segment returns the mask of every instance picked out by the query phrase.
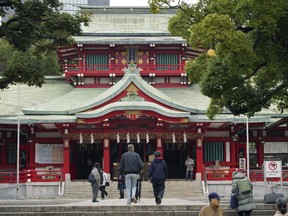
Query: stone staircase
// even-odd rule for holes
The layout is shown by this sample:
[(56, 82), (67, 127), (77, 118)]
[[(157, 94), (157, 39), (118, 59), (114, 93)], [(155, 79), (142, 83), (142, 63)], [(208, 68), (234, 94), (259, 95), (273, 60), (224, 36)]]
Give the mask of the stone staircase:
[[(92, 203), (88, 206), (80, 206), (82, 205), (74, 206), (60, 205), (56, 206), (42, 205), (26, 205), (22, 206), (18, 205), (8, 206), (0, 206), (0, 215), (19, 216), (29, 216), (33, 215), (46, 216), (50, 216), (54, 215), (61, 216), (69, 216), (73, 215), (78, 216), (90, 216), (94, 215), (116, 216), (120, 215), (127, 216), (152, 216), (156, 215), (163, 216), (199, 216), (199, 210), (205, 205), (189, 205), (185, 204), (181, 205), (138, 205), (133, 205), (129, 206), (125, 205), (120, 206), (118, 205), (114, 205), (100, 206), (96, 204), (94, 206)], [(256, 206), (257, 210), (254, 210), (251, 215), (255, 215), (268, 216), (274, 215), (275, 211), (275, 205), (269, 205), (257, 204)], [(225, 216), (237, 216), (237, 213), (233, 210), (231, 210), (227, 204), (222, 204), (223, 211), (225, 212)]]
[[(180, 198), (185, 199), (194, 198), (202, 198), (203, 196), (202, 188), (200, 180), (191, 181), (179, 180), (167, 180), (165, 186), (165, 191), (164, 198)], [(91, 199), (92, 194), (92, 190), (90, 184), (86, 181), (73, 181), (71, 182), (67, 182), (65, 185), (64, 195), (63, 198), (70, 199), (68, 198), (75, 199)], [(141, 198), (153, 198), (153, 193), (152, 184), (147, 181), (142, 181), (141, 186)], [(119, 191), (117, 187), (118, 182), (112, 181), (109, 187), (106, 187), (106, 191), (110, 194), (110, 199), (115, 199), (119, 198)], [(126, 192), (125, 195), (126, 198)], [(100, 195), (97, 196), (100, 197)]]

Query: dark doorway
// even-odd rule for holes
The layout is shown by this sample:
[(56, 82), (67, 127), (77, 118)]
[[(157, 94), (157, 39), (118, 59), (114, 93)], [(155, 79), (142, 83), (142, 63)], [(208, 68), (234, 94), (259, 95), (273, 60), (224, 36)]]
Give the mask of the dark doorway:
[[(128, 144), (123, 142), (119, 143), (111, 141), (110, 147), (111, 167), (110, 167), (112, 179), (116, 180), (119, 174), (118, 171), (119, 164), (121, 157), (123, 153), (127, 152), (127, 148)], [(155, 145), (154, 140), (150, 140), (149, 144), (145, 142), (135, 143), (131, 142), (134, 146), (136, 154), (137, 152), (144, 164), (143, 171), (146, 175), (149, 158), (153, 158), (154, 152), (156, 149)]]
[(79, 179), (87, 179), (88, 176), (91, 171), (92, 167), (94, 163), (98, 162), (102, 165), (103, 153), (103, 145), (99, 143), (92, 143), (94, 144), (88, 143), (84, 143), (80, 144), (77, 144), (77, 149), (75, 157), (76, 165), (76, 178)]
[(195, 143), (184, 143), (186, 144), (180, 143), (165, 143), (164, 146), (164, 158), (167, 164), (168, 170), (168, 178), (171, 179), (185, 179), (186, 170), (185, 161), (186, 160), (188, 155), (192, 157), (195, 162), (196, 162), (196, 147)]

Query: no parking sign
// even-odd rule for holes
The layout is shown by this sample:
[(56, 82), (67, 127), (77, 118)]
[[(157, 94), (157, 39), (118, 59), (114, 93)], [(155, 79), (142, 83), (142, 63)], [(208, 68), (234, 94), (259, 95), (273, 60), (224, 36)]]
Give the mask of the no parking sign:
[(265, 160), (265, 168), (264, 166), (265, 172), (265, 177), (268, 178), (281, 178), (282, 176), (282, 161), (280, 160)]

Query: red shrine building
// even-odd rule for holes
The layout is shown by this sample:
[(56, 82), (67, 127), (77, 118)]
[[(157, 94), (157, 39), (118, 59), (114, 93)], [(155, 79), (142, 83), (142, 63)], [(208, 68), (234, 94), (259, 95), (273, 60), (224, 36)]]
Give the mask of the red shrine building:
[[(42, 88), (23, 86), (14, 86), (0, 93), (0, 183), (8, 183), (15, 174), (17, 159), (17, 127), (19, 123), (20, 178), (20, 182), (52, 181), (56, 178), (48, 178), (44, 170), (55, 171), (60, 170), (63, 181), (86, 179), (93, 163), (100, 162), (105, 171), (114, 179), (118, 177), (118, 163), (128, 144), (132, 143), (144, 162), (144, 175), (155, 150), (161, 151), (168, 165), (170, 179), (185, 178), (185, 161), (188, 155), (194, 159), (196, 164), (194, 171), (195, 178), (202, 178), (206, 169), (219, 165), (232, 170), (238, 168), (246, 169), (247, 147), (246, 116), (234, 116), (227, 110), (210, 121), (206, 115), (209, 99), (201, 93), (198, 84), (190, 85), (185, 70), (186, 61), (200, 54), (206, 54), (205, 50), (194, 50), (182, 38), (173, 36), (167, 31), (168, 21), (177, 12), (173, 9), (165, 10), (158, 14), (151, 14), (148, 7), (96, 7), (87, 9), (92, 11), (92, 21), (88, 27), (83, 27), (83, 35), (75, 37), (75, 45), (59, 48), (59, 57), (63, 70), (63, 77), (48, 77)], [(256, 114), (249, 119), (249, 154), (250, 170), (261, 169), (264, 158), (281, 158), (284, 169), (288, 166), (288, 115), (282, 114), (271, 108)], [(232, 176), (223, 176), (228, 179)]]

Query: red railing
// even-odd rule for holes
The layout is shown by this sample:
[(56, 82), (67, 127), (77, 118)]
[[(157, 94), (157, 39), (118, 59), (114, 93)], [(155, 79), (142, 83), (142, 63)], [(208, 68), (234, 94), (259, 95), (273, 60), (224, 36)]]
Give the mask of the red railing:
[[(19, 183), (32, 182), (60, 182), (62, 179), (63, 173), (62, 169), (58, 169), (50, 170), (42, 169), (40, 170), (24, 170), (19, 172)], [(0, 183), (16, 184), (17, 182), (17, 173), (15, 172), (0, 172)]]
[[(215, 181), (228, 180), (232, 180), (232, 176), (233, 172), (237, 170), (242, 172), (246, 174), (246, 172), (247, 171), (234, 168), (216, 168), (218, 169), (207, 167), (203, 167), (203, 178), (204, 176), (207, 181)], [(250, 180), (253, 182), (260, 181), (264, 181), (264, 171), (262, 170), (250, 170), (249, 175)], [(282, 171), (283, 181), (288, 181), (288, 170), (284, 170)], [(280, 181), (280, 178), (267, 178), (267, 181)]]
[[(109, 73), (115, 73), (116, 75), (123, 74), (124, 74), (123, 70), (125, 66), (121, 65), (111, 64), (105, 64), (83, 65), (69, 64), (67, 65), (63, 65), (62, 67), (63, 71), (69, 74), (74, 75), (80, 73), (82, 73), (86, 75), (103, 75)], [(141, 68), (141, 74), (157, 73), (158, 74), (170, 72), (179, 73), (184, 73), (185, 65), (186, 64), (167, 64), (163, 65), (157, 64), (159, 65), (137, 65), (137, 67)]]

